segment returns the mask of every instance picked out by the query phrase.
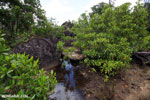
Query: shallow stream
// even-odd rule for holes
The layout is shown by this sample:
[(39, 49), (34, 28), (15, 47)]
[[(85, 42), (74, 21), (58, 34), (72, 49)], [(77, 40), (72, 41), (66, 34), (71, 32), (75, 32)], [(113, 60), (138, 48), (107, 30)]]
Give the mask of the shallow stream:
[(64, 63), (63, 66), (58, 66), (55, 70), (57, 75), (56, 77), (58, 81), (58, 83), (54, 90), (54, 93), (53, 93), (48, 97), (52, 100), (85, 100), (85, 98), (81, 90), (86, 83), (86, 81), (82, 75), (80, 75), (79, 70), (80, 66), (76, 65), (72, 65), (70, 62), (66, 61), (62, 62)]

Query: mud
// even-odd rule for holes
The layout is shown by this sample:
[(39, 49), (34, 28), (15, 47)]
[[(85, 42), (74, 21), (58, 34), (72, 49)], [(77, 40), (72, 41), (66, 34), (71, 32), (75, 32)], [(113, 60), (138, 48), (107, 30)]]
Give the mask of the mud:
[[(131, 67), (127, 70), (128, 69), (124, 69), (116, 76), (111, 78), (108, 82), (104, 82), (104, 76), (99, 73), (93, 72), (90, 70), (92, 69), (85, 66), (87, 65), (83, 64), (75, 64), (73, 68), (74, 72), (74, 74), (71, 74), (72, 70), (71, 72), (68, 72), (64, 70), (59, 66), (54, 68), (57, 74), (58, 85), (55, 90), (55, 94), (51, 96), (56, 99), (53, 100), (66, 100), (65, 97), (68, 100), (150, 100), (150, 67), (147, 66), (143, 67), (136, 64), (131, 64)], [(73, 75), (73, 77), (71, 77), (75, 80), (71, 80), (68, 82), (64, 81), (66, 80), (66, 74), (70, 76), (71, 75)], [(73, 81), (74, 85), (70, 85), (67, 83), (72, 83)]]
[(150, 68), (148, 67), (146, 67), (142, 68), (135, 64), (134, 63), (126, 72), (126, 69), (125, 69), (112, 79), (107, 82), (104, 82), (102, 76), (96, 73), (92, 72), (90, 72), (90, 69), (82, 70), (81, 72), (84, 76), (85, 78), (89, 80), (89, 82), (84, 86), (82, 90), (83, 90), (85, 95), (86, 95), (87, 99), (88, 100), (150, 100)]

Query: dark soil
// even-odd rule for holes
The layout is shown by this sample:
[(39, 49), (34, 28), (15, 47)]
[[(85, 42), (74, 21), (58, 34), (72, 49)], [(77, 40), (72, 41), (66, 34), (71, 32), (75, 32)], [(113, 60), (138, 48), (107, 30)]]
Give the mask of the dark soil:
[(88, 100), (150, 100), (150, 68), (148, 67), (141, 68), (137, 65), (133, 64), (127, 71), (125, 69), (112, 79), (107, 82), (104, 82), (104, 80), (102, 76), (96, 73), (92, 72), (90, 72), (90, 70), (84, 67), (83, 68), (81, 71), (82, 74), (85, 78), (89, 80), (89, 82), (84, 86), (82, 90), (83, 90), (85, 95), (86, 95), (87, 99)]
[[(76, 87), (81, 90), (86, 99), (87, 100), (150, 100), (150, 67), (147, 66), (143, 67), (136, 64), (132, 64), (132, 66), (127, 70), (128, 69), (123, 69), (118, 75), (112, 78), (107, 82), (104, 82), (104, 77), (101, 75), (95, 72), (92, 72), (90, 68), (86, 67), (86, 65), (82, 64), (83, 65), (78, 65), (77, 72), (75, 70)], [(62, 73), (61, 69), (60, 72), (57, 72), (57, 79), (60, 80), (64, 80), (64, 75), (60, 74)], [(71, 100), (70, 98), (69, 100)]]
[(142, 65), (140, 66), (150, 65), (150, 51), (140, 51), (142, 52), (137, 52), (133, 53), (132, 58), (132, 60), (138, 64)]

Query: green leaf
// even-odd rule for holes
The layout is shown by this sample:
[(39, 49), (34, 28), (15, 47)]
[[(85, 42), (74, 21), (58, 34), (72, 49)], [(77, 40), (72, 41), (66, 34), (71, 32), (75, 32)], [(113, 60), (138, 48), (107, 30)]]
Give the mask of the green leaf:
[(15, 70), (9, 70), (7, 73), (7, 75), (13, 72)]

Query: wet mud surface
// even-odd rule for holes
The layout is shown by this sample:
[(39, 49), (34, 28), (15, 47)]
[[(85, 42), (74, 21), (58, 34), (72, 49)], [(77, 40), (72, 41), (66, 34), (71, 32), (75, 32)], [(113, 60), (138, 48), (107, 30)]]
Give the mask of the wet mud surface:
[(86, 67), (83, 63), (83, 65), (78, 65), (70, 67), (69, 66), (70, 63), (67, 62), (68, 67), (66, 67), (66, 68), (62, 66), (56, 67), (59, 69), (55, 69), (55, 70), (57, 74), (58, 84), (55, 89), (55, 91), (54, 93), (50, 95), (51, 100), (150, 100), (150, 67), (146, 67), (142, 68), (135, 64), (131, 66), (128, 70), (124, 69), (116, 76), (107, 82), (104, 82), (104, 80), (103, 76), (97, 73), (91, 71), (91, 69)]
[(103, 77), (95, 73), (82, 70), (82, 72), (86, 78), (90, 80), (85, 86), (83, 89), (84, 93), (89, 99), (90, 100), (150, 100), (150, 67), (146, 67), (142, 68), (137, 65), (133, 65), (126, 71), (125, 69), (116, 76), (110, 80), (108, 81), (110, 82), (105, 82), (103, 81)]

